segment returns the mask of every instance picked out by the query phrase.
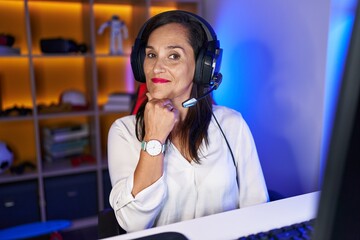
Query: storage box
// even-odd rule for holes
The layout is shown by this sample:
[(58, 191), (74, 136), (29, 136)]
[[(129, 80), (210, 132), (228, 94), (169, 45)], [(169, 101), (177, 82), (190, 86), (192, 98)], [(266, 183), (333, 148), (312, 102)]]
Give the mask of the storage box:
[(70, 175), (58, 177), (53, 177), (45, 179), (44, 183), (45, 187), (46, 211), (48, 220), (55, 219), (66, 219), (70, 220), (96, 216), (98, 212), (97, 189), (97, 184), (96, 173), (86, 173), (84, 174)]
[(40, 216), (38, 192), (38, 185), (36, 180), (30, 181), (14, 183), (0, 185), (0, 229), (33, 222), (40, 221)]

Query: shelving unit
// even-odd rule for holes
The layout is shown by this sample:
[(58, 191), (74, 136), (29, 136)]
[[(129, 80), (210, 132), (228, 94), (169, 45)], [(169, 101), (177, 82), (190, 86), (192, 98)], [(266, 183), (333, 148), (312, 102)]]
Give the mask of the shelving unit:
[[(0, 220), (0, 229), (25, 223), (55, 219), (72, 219), (72, 229), (80, 228), (97, 224), (97, 212), (109, 206), (108, 197), (111, 187), (107, 169), (106, 145), (108, 129), (114, 120), (130, 113), (126, 112), (108, 112), (101, 109), (110, 93), (115, 92), (136, 93), (137, 85), (133, 78), (129, 58), (132, 44), (141, 25), (152, 15), (169, 9), (182, 9), (201, 14), (201, 0), (179, 0), (173, 1), (159, 0), (49, 0), (0, 0), (0, 33), (10, 34), (15, 37), (14, 48), (20, 48), (20, 55), (0, 55), (0, 111), (16, 106), (31, 109), (31, 114), (23, 116), (0, 116), (0, 141), (5, 141), (15, 154), (14, 166), (28, 161), (36, 166), (36, 170), (26, 170), (23, 174), (15, 175), (9, 171), (0, 173), (0, 216), (9, 216), (9, 218)], [(90, 124), (90, 141), (89, 154), (96, 159), (95, 163), (83, 163), (79, 166), (73, 167), (70, 161), (46, 162), (43, 153), (42, 128), (68, 121)], [(110, 19), (116, 13), (126, 23), (129, 30), (129, 38), (124, 41), (124, 55), (108, 55), (108, 32), (98, 36), (97, 30), (102, 23)], [(89, 108), (83, 111), (74, 111), (47, 113), (39, 111), (38, 105), (58, 104), (61, 93), (70, 89), (75, 89), (83, 92), (88, 102)], [(42, 54), (39, 41), (44, 38), (57, 38), (73, 39), (78, 44), (83, 43), (87, 45), (88, 51), (82, 54)]]

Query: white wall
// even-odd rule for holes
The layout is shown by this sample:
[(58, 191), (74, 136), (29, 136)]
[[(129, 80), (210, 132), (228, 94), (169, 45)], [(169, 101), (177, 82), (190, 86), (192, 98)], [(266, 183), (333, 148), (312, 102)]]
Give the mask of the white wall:
[(224, 52), (222, 64), (223, 82), (220, 87), (214, 94), (216, 103), (234, 108), (241, 112), (248, 123), (253, 133), (267, 183), (269, 189), (275, 190), (286, 196), (291, 196), (303, 193), (319, 190), (319, 172), (322, 136), (325, 77), (327, 42), (329, 18), (330, 0), (312, 0), (294, 1), (274, 0), (270, 1), (262, 0), (253, 0), (249, 1), (239, 0), (203, 0), (203, 15), (212, 25), (217, 33)]

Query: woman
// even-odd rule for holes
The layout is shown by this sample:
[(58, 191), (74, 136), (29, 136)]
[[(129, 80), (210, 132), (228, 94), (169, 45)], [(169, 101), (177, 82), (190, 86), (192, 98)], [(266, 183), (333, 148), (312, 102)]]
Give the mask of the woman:
[[(268, 198), (266, 186), (253, 139), (250, 130), (239, 112), (225, 107), (213, 105), (212, 95), (208, 94), (211, 84), (219, 85), (220, 74), (213, 68), (217, 61), (221, 61), (220, 51), (215, 33), (206, 21), (195, 15), (182, 11), (169, 11), (155, 16), (148, 21), (140, 31), (132, 52), (132, 65), (135, 78), (139, 81), (145, 82), (148, 90), (147, 99), (135, 116), (127, 116), (116, 120), (109, 130), (108, 149), (109, 171), (113, 187), (110, 196), (110, 203), (114, 210), (120, 226), (129, 232), (172, 223), (266, 202)], [(189, 99), (204, 97), (189, 109), (182, 106)], [(207, 79), (209, 70), (207, 62), (210, 57), (211, 79)]]

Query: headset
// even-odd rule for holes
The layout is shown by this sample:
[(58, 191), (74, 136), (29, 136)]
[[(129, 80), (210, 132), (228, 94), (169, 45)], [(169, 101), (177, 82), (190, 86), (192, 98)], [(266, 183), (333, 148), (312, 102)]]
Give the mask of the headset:
[[(220, 44), (214, 31), (210, 24), (206, 20), (199, 16), (190, 12), (185, 11), (181, 10), (173, 10), (165, 12), (159, 14), (177, 13), (180, 15), (186, 15), (190, 21), (194, 21), (200, 24), (206, 34), (207, 43), (202, 46), (196, 58), (196, 63), (194, 77), (194, 82), (197, 84), (207, 86), (213, 89), (205, 95), (207, 95), (213, 90), (214, 90), (220, 85), (222, 78), (220, 71), (221, 62), (222, 56), (222, 49), (220, 48)], [(142, 27), (140, 30), (133, 46), (130, 58), (131, 58), (131, 64), (134, 76), (137, 81), (141, 82), (145, 82), (145, 75), (143, 69), (143, 64), (145, 56), (144, 43), (142, 39), (144, 30), (145, 30), (151, 20), (150, 18)]]
[[(197, 101), (202, 99), (207, 95), (218, 88), (222, 80), (222, 75), (220, 71), (223, 50), (220, 47), (220, 43), (215, 32), (209, 23), (201, 17), (193, 13), (181, 10), (171, 10), (171, 11), (160, 13), (163, 14), (176, 13), (186, 15), (190, 21), (194, 21), (200, 24), (206, 35), (207, 41), (200, 49), (196, 58), (194, 78), (194, 83), (211, 88), (198, 98), (192, 98), (185, 101), (182, 105), (187, 108), (195, 105)], [(131, 52), (131, 65), (135, 79), (140, 82), (146, 82), (145, 74), (143, 70), (143, 64), (145, 56), (144, 42), (142, 39), (144, 30), (145, 30), (151, 20), (150, 18), (141, 28), (137, 36)], [(237, 167), (233, 153), (229, 143), (218, 121), (213, 112), (212, 114), (223, 136), (230, 151), (234, 165)]]

